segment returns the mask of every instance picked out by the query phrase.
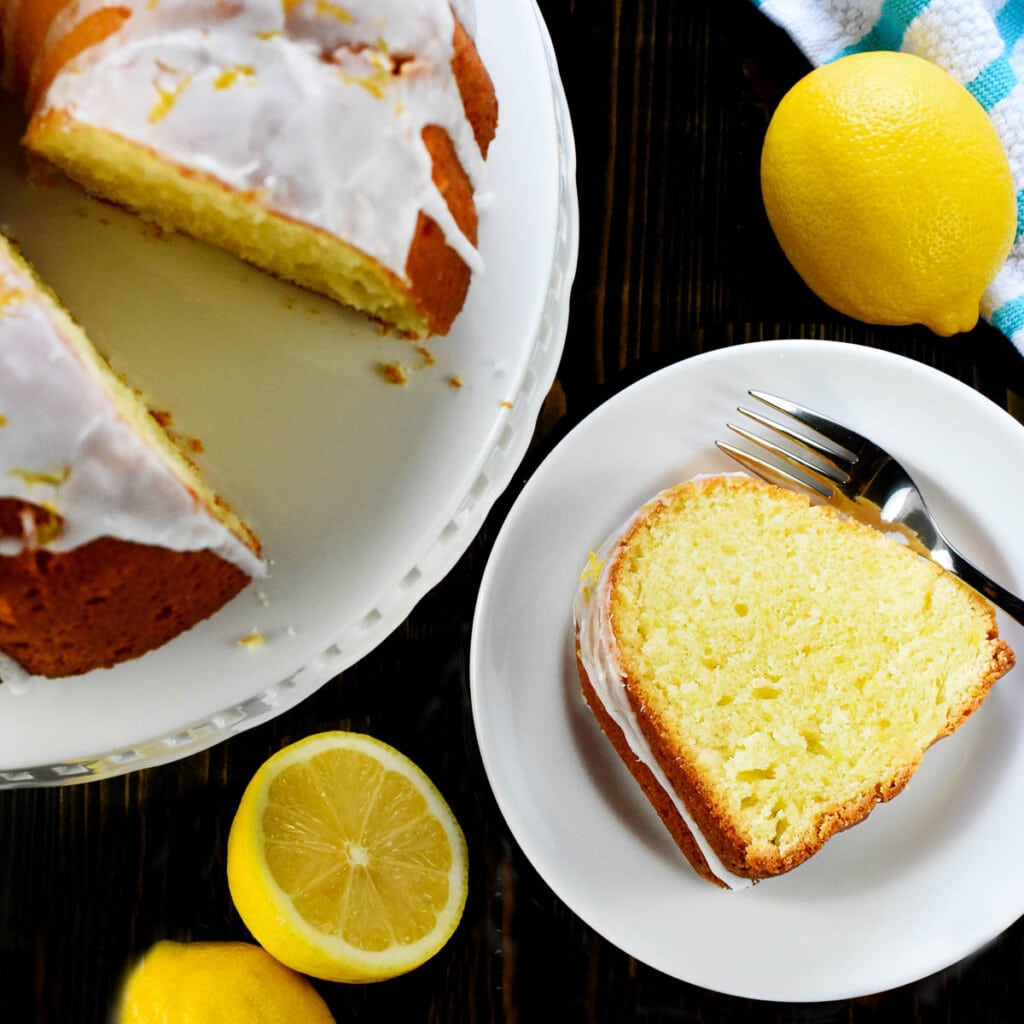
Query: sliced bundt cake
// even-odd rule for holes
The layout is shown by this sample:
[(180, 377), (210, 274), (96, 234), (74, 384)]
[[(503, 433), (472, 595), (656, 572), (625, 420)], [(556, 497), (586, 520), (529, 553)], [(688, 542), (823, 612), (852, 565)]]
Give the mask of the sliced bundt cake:
[(666, 491), (643, 506), (591, 559), (574, 602), (578, 660), (584, 695), (602, 727), (696, 870), (708, 879), (733, 886), (785, 872), (813, 855), (833, 834), (864, 819), (875, 805), (896, 795), (910, 780), (929, 745), (957, 729), (1014, 662), (989, 603), (950, 574), (880, 532), (786, 490), (737, 474), (695, 479)]

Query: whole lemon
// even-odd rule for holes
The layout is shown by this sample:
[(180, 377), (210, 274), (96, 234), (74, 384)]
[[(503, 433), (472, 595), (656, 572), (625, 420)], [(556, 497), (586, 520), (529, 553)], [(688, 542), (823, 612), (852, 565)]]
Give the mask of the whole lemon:
[(124, 982), (114, 1017), (115, 1024), (335, 1024), (333, 1016), (309, 980), (285, 967), (255, 944), (239, 942), (201, 942), (185, 943), (166, 940), (155, 943), (130, 971)]
[(895, 325), (921, 323), (943, 336), (970, 329), (977, 323), (982, 294), (998, 273), (1013, 243), (1016, 226), (1016, 194), (1005, 149), (984, 110), (963, 86), (933, 63), (911, 54), (881, 51), (850, 55), (811, 71), (784, 96), (769, 125), (762, 154), (761, 183), (767, 216), (783, 250), (804, 281), (832, 308), (868, 323)]

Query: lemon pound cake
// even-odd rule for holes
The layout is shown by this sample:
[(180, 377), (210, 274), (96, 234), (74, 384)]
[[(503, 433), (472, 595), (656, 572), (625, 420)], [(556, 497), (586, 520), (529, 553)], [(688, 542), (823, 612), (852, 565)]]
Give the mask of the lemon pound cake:
[(787, 871), (809, 858), (834, 834), (863, 820), (878, 802), (891, 799), (909, 782), (928, 746), (958, 728), (1015, 660), (986, 601), (939, 567), (882, 533), (796, 494), (739, 474), (698, 478), (665, 491), (646, 504), (593, 555), (582, 575), (574, 605), (579, 673), (585, 698), (599, 723), (699, 875), (732, 889)]
[(195, 467), (137, 395), (116, 376), (11, 245), (0, 236), (0, 648), (29, 674), (56, 677), (81, 673), (141, 655), (209, 616), (264, 570), (258, 540), (226, 503), (206, 486)]
[(31, 115), (25, 145), (93, 193), (125, 205), (159, 224), (219, 245), (267, 271), (336, 299), (412, 336), (446, 333), (464, 303), (472, 272), (483, 269), (477, 246), (477, 191), (498, 115), (493, 85), (472, 40), (472, 7), (460, 1), (458, 17), (447, 0), (236, 0), (0, 0), (7, 83), (27, 97)]

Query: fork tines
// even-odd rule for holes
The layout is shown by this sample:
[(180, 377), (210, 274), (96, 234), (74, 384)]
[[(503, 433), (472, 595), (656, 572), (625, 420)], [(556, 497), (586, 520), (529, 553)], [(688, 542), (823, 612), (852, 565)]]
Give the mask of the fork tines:
[[(750, 471), (768, 482), (791, 489), (795, 488), (806, 491), (830, 501), (833, 495), (832, 489), (818, 485), (807, 479), (793, 475), (780, 467), (757, 457), (741, 449), (722, 441), (716, 441), (716, 446)], [(743, 434), (734, 424), (728, 424), (729, 428)]]
[[(823, 415), (789, 400), (757, 390), (748, 390), (749, 395), (773, 409), (786, 415), (809, 427), (822, 437), (831, 443), (824, 457), (830, 458), (845, 452), (848, 457), (854, 457), (864, 444), (866, 440), (863, 436)], [(809, 447), (806, 440), (792, 434), (794, 440)], [(746, 414), (758, 419), (757, 414), (747, 412)], [(771, 425), (782, 432), (781, 428)]]
[(836, 487), (846, 483), (856, 458), (855, 449), (859, 436), (799, 404), (763, 392), (752, 390), (748, 394), (778, 412), (791, 417), (820, 436), (810, 436), (755, 411), (739, 407), (738, 412), (814, 456), (813, 460), (766, 437), (731, 423), (727, 424), (728, 428), (753, 445), (774, 457), (773, 462), (724, 442), (716, 442), (718, 447), (746, 468), (769, 482), (792, 488), (796, 487), (829, 500), (833, 497)]

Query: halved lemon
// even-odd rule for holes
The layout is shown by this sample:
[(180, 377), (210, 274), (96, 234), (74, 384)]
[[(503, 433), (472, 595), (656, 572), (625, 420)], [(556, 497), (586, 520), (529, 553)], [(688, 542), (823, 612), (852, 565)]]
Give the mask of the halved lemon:
[(459, 924), (467, 893), (468, 871), (465, 839), (456, 818), (430, 779), (405, 755), (371, 736), (347, 732), (327, 732), (305, 738), (277, 752), (260, 767), (244, 793), (228, 836), (227, 881), (237, 910), (255, 939), (274, 957), (301, 973), (332, 981), (369, 982), (393, 977), (418, 967), (443, 947)]

